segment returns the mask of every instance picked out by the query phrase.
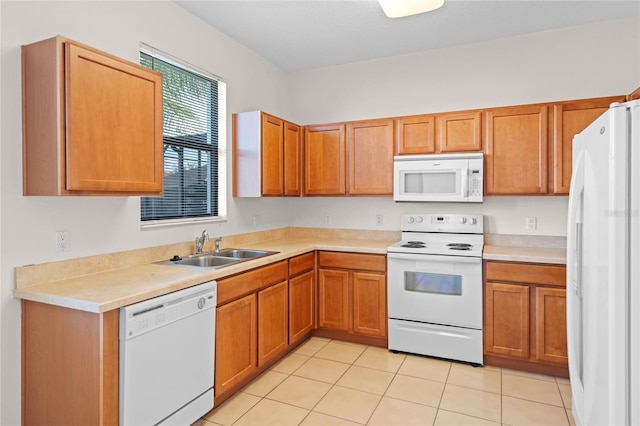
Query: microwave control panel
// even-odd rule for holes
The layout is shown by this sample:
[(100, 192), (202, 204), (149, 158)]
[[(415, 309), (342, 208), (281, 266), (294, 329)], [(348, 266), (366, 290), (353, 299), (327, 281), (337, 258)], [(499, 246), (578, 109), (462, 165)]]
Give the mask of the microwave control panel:
[(483, 186), (482, 180), (483, 182), (482, 170), (478, 169), (469, 169), (469, 196), (482, 196)]

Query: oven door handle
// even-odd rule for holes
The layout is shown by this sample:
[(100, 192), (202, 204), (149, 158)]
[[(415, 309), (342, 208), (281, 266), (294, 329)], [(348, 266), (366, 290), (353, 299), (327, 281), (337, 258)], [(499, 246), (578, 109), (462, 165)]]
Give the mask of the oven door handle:
[(387, 255), (388, 259), (410, 260), (435, 262), (458, 263), (481, 264), (483, 258), (479, 257), (451, 256), (443, 255), (414, 254), (405, 253), (388, 253)]

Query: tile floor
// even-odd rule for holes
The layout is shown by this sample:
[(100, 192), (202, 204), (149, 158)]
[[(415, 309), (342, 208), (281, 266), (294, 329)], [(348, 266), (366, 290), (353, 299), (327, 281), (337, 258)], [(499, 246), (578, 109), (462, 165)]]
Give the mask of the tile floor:
[(491, 367), (476, 368), (463, 364), (404, 354), (394, 354), (382, 348), (312, 337), (224, 403), (197, 422), (196, 426), (234, 425), (461, 425), (573, 425), (571, 410), (571, 392), (569, 382), (565, 379)]

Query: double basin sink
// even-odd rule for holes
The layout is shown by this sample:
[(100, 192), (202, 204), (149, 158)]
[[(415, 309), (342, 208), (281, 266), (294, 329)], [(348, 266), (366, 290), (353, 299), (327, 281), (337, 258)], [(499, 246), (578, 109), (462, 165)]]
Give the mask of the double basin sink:
[(176, 256), (172, 259), (165, 261), (155, 263), (166, 265), (188, 267), (196, 268), (217, 269), (235, 264), (241, 262), (259, 258), (279, 253), (274, 251), (243, 249), (230, 249), (223, 249), (218, 252), (209, 252), (200, 254), (196, 254), (180, 258)]

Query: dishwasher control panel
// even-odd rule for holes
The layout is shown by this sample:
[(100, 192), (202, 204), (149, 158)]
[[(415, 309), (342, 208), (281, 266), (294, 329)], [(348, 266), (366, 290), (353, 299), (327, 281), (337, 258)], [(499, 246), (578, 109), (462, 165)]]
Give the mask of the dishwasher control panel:
[(128, 339), (174, 322), (204, 310), (214, 309), (217, 303), (216, 290), (216, 281), (199, 285), (138, 303), (124, 307), (120, 309), (120, 339)]

